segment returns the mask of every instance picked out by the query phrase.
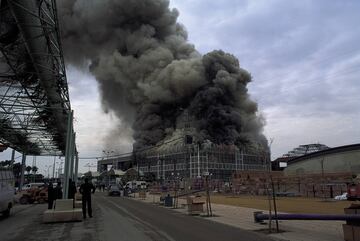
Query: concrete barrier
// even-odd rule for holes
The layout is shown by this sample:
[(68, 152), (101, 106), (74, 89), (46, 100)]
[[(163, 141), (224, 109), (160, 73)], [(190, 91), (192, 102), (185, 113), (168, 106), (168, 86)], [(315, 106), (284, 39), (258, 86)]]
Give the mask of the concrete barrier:
[(82, 206), (82, 201), (75, 201), (75, 207), (73, 208), (80, 208), (81, 210)]
[(59, 199), (55, 201), (55, 208), (50, 210), (46, 210), (44, 213), (43, 217), (43, 221), (44, 223), (63, 222), (78, 221), (82, 221), (82, 209), (80, 208), (74, 208), (74, 200), (72, 199)]

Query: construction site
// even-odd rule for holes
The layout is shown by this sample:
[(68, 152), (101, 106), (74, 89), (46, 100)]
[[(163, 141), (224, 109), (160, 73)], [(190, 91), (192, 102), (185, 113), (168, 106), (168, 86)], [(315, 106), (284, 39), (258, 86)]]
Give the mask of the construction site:
[(211, 175), (213, 179), (226, 180), (230, 180), (234, 172), (241, 170), (252, 170), (263, 171), (269, 169), (269, 159), (266, 154), (246, 152), (233, 145), (217, 145), (185, 144), (183, 145), (167, 147), (160, 151), (149, 151), (145, 153), (142, 153), (141, 157), (137, 157), (137, 162), (139, 166), (139, 170), (145, 174), (149, 173), (159, 179), (168, 180), (177, 176), (184, 178), (197, 179), (195, 178), (200, 177), (205, 173)]
[(225, 180), (229, 180), (233, 172), (240, 170), (269, 170), (270, 166), (270, 157), (266, 147), (261, 146), (260, 143), (248, 143), (248, 145), (236, 145), (232, 143), (227, 144), (225, 140), (222, 144), (220, 138), (212, 141), (203, 137), (199, 131), (199, 124), (200, 120), (192, 115), (185, 108), (176, 120), (175, 126), (175, 130), (172, 134), (167, 136), (160, 142), (144, 151), (140, 151), (134, 150), (138, 165), (141, 171), (155, 176), (158, 180), (162, 179), (164, 180), (174, 178), (174, 176), (192, 179), (200, 178), (205, 173), (212, 176), (212, 179)]

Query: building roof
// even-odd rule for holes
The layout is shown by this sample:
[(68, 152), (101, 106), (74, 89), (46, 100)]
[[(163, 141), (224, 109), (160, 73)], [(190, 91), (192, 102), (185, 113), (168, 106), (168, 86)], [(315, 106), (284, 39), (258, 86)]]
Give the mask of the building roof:
[(119, 154), (118, 156), (114, 157), (106, 158), (99, 160), (98, 159), (98, 164), (109, 164), (121, 162), (128, 162), (132, 161), (133, 155), (132, 153), (127, 153), (123, 154)]
[(312, 143), (314, 144), (310, 144), (300, 145), (282, 156), (285, 157), (296, 157), (305, 155), (311, 153), (321, 151), (327, 149), (329, 149), (329, 147), (323, 144), (317, 143)]
[(306, 160), (312, 158), (330, 154), (338, 153), (356, 150), (360, 150), (360, 143), (358, 144), (347, 145), (331, 148), (327, 149), (316, 152), (311, 153), (301, 156), (293, 158), (289, 160), (288, 161), (288, 165), (290, 165), (294, 163)]
[(272, 161), (273, 162), (287, 162), (292, 159), (296, 157), (287, 157), (281, 156), (283, 157), (279, 157)]

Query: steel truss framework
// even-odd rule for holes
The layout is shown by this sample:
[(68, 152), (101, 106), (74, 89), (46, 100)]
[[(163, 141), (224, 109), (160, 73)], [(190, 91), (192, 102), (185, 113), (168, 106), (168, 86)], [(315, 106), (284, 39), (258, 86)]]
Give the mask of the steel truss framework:
[(229, 180), (234, 172), (242, 170), (253, 170), (262, 171), (269, 170), (270, 166), (270, 155), (266, 150), (260, 149), (253, 149), (244, 147), (241, 149), (234, 145), (219, 145), (213, 144), (209, 145), (187, 144), (186, 145), (168, 146), (164, 148), (156, 150), (145, 151), (137, 154), (135, 158), (139, 169), (146, 175), (150, 175), (160, 180), (170, 180), (174, 175), (186, 178), (196, 178), (206, 173), (210, 173), (213, 179), (224, 180)]
[(56, 4), (55, 0), (0, 0), (0, 142), (20, 152), (30, 155), (65, 155), (67, 120), (71, 108), (70, 103), (64, 63), (59, 33)]

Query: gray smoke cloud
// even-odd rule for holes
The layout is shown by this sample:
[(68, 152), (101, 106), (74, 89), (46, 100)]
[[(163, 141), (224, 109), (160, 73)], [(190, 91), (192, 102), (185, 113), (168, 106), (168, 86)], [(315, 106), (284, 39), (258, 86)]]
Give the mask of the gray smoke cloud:
[(96, 78), (99, 84), (104, 110), (113, 112), (124, 123), (133, 129), (134, 149), (156, 144), (172, 133), (176, 126), (176, 119), (186, 110), (198, 120), (197, 135), (202, 139), (207, 139), (215, 143), (266, 146), (267, 141), (262, 132), (264, 122), (262, 118), (257, 116), (257, 104), (250, 100), (246, 86), (251, 80), (250, 74), (239, 67), (239, 62), (235, 57), (220, 50), (214, 51), (202, 56), (196, 50), (187, 40), (187, 33), (184, 27), (177, 22), (178, 10), (169, 8), (169, 0), (68, 0), (59, 2), (60, 19), (65, 57), (67, 62), (80, 67), (89, 66), (90, 71)]

